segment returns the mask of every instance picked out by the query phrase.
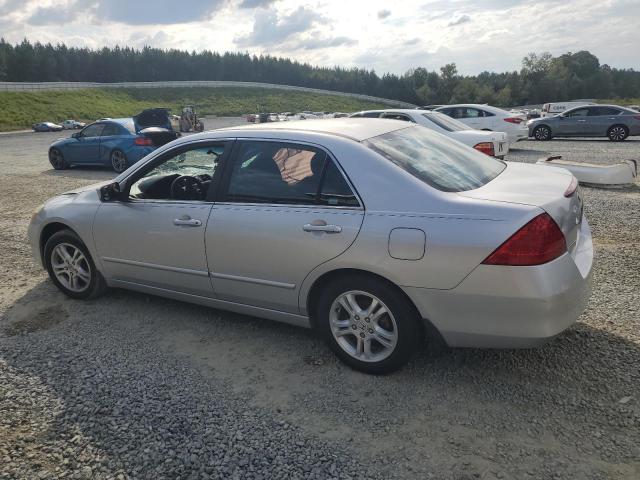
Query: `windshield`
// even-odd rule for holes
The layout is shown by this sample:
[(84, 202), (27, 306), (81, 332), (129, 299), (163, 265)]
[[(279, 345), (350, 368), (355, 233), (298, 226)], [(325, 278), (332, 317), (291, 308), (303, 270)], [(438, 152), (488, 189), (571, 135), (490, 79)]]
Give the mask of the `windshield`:
[(470, 130), (469, 126), (468, 126), (461, 122), (452, 118), (445, 114), (438, 112), (430, 112), (428, 113), (423, 113), (423, 118), (424, 117), (445, 130), (450, 132), (455, 131), (461, 131)]
[(453, 140), (419, 126), (415, 126), (391, 132), (366, 140), (362, 143), (418, 179), (439, 190), (449, 192), (457, 192), (475, 189), (484, 185), (500, 174), (507, 167), (503, 162), (488, 156)]

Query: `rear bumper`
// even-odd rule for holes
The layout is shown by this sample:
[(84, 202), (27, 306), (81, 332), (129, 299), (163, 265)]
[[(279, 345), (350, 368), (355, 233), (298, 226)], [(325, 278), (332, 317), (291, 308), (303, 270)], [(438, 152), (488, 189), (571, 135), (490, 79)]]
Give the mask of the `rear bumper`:
[(421, 313), (440, 333), (447, 344), (453, 347), (522, 348), (540, 345), (554, 337), (573, 324), (584, 310), (590, 294), (593, 257), (593, 250), (590, 227), (584, 218), (582, 227), (574, 249), (551, 262), (540, 266), (518, 267), (480, 265), (453, 290), (441, 290), (414, 288), (404, 288)]

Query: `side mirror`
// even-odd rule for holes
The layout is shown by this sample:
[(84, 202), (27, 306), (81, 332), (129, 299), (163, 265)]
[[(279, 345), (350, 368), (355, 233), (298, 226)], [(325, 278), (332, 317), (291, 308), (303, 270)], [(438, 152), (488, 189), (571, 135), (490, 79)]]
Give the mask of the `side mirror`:
[(80, 138), (81, 134), (80, 136), (80, 132), (76, 132), (72, 134), (72, 138)]
[(120, 186), (119, 182), (113, 182), (113, 183), (105, 185), (100, 188), (100, 197), (101, 201), (105, 202), (116, 201), (122, 198), (123, 193)]

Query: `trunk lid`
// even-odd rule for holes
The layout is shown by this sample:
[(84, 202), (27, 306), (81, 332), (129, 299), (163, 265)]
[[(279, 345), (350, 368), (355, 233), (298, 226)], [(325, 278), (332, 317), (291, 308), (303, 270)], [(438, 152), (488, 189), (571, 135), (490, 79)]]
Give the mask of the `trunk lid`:
[(539, 207), (548, 213), (556, 222), (565, 236), (568, 248), (571, 252), (576, 242), (582, 219), (583, 201), (579, 187), (568, 197), (563, 196), (572, 182), (573, 176), (568, 170), (557, 168), (521, 163), (507, 163), (507, 168), (492, 181), (477, 189), (458, 193), (463, 196), (476, 199), (528, 205)]
[(140, 135), (151, 139), (153, 146), (158, 147), (163, 145), (179, 137), (179, 133), (173, 130), (171, 123), (170, 111), (165, 108), (154, 108), (144, 110), (133, 118), (135, 132)]

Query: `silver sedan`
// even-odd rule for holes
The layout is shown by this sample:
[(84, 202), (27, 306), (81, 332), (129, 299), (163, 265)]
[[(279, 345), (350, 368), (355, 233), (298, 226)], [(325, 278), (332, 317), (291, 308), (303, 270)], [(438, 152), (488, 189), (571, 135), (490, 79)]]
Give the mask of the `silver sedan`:
[(182, 138), (160, 148), (110, 182), (63, 194), (48, 201), (33, 217), (29, 230), (31, 247), (57, 287), (73, 299), (93, 298), (111, 287), (125, 288), (317, 329), (336, 354), (351, 367), (371, 373), (389, 372), (405, 364), (425, 338), (455, 347), (531, 347), (547, 341), (571, 325), (584, 308), (589, 294), (593, 254), (591, 235), (576, 180), (567, 170), (499, 161), (420, 126), (394, 120), (352, 119), (273, 123), (206, 132)]

